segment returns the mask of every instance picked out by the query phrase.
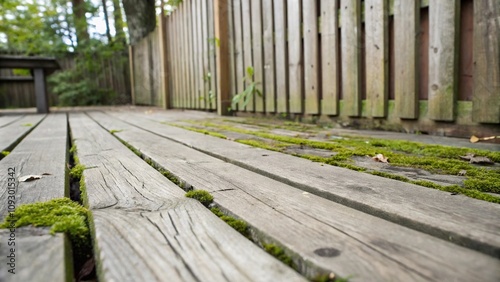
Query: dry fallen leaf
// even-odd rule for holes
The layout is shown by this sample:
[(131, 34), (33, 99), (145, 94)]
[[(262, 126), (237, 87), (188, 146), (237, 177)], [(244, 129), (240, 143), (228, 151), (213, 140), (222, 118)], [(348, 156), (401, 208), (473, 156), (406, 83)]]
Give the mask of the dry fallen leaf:
[(460, 170), (458, 173), (459, 176), (465, 176), (467, 172), (466, 170)]
[(53, 175), (50, 173), (45, 172), (47, 173), (42, 173), (42, 176), (49, 175)]
[(469, 161), (473, 158), (474, 158), (475, 155), (471, 153), (468, 153), (464, 156), (460, 156), (461, 159)]
[(472, 143), (475, 143), (481, 141), (487, 140), (491, 140), (496, 138), (500, 138), (500, 136), (492, 136), (480, 138), (476, 136), (472, 135), (470, 139), (471, 144)]
[(468, 153), (464, 156), (460, 156), (461, 159), (469, 161), (469, 163), (474, 164), (494, 164), (494, 162), (489, 159), (489, 158), (481, 156), (475, 156), (475, 154), (469, 153)]
[(42, 177), (41, 175), (25, 175), (27, 176), (23, 176), (19, 177), (19, 182), (28, 182), (33, 181), (39, 179), (43, 178)]
[(384, 155), (382, 154), (378, 154), (374, 157), (372, 157), (372, 159), (378, 162), (387, 163), (388, 163), (388, 158), (384, 157)]

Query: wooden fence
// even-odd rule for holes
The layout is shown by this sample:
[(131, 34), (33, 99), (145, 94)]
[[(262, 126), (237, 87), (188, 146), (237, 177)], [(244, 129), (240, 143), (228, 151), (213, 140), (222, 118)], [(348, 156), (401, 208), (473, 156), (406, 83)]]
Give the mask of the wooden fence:
[[(168, 104), (169, 107), (208, 110), (217, 108), (220, 114), (226, 114), (232, 97), (255, 83), (263, 95), (255, 95), (244, 109), (241, 102), (231, 111), (306, 117), (327, 117), (344, 124), (451, 135), (464, 135), (476, 132), (499, 134), (500, 112), (500, 7), (498, 0), (445, 0), (441, 1), (371, 0), (186, 0), (161, 21), (159, 30), (134, 47), (133, 63), (135, 86), (138, 103), (154, 105)], [(158, 55), (149, 52), (150, 56), (140, 55), (159, 46), (156, 42), (164, 44), (167, 48), (157, 50), (167, 59), (162, 61)], [(161, 91), (161, 86), (140, 77), (163, 78), (165, 91)], [(253, 76), (246, 80), (248, 67), (253, 70)], [(155, 71), (161, 68), (165, 64), (163, 73), (158, 75)], [(147, 94), (138, 92), (155, 88)], [(162, 36), (166, 41), (156, 40)]]
[[(100, 65), (99, 69), (95, 71), (87, 71), (82, 75), (96, 83), (99, 89), (106, 89), (114, 92), (116, 95), (113, 100), (113, 104), (126, 104), (131, 102), (130, 77), (128, 63), (128, 58), (126, 54), (117, 53), (109, 57), (105, 58), (96, 54), (95, 59)], [(33, 77), (19, 77), (19, 79), (14, 81), (5, 81), (0, 79), (0, 108), (19, 108), (36, 107)], [(75, 68), (75, 57), (71, 55), (57, 59), (62, 71), (69, 70)], [(53, 93), (51, 83), (48, 84), (49, 102), (50, 106), (58, 106), (58, 96)], [(14, 77), (13, 70), (9, 69), (0, 69), (0, 77)]]

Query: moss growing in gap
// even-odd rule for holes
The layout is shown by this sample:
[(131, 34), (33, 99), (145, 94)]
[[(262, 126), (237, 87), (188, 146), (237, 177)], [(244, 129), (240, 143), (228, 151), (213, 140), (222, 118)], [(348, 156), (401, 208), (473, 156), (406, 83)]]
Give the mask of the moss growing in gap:
[(265, 251), (280, 261), (294, 269), (296, 269), (296, 267), (291, 257), (287, 255), (286, 254), (284, 250), (280, 247), (274, 244), (263, 244), (263, 247)]
[(221, 219), (234, 229), (244, 236), (249, 239), (251, 238), (249, 230), (247, 223), (241, 220), (236, 219), (233, 217), (224, 214), (219, 208), (215, 207), (214, 207), (210, 209), (210, 210)]
[(83, 173), (83, 172), (86, 168), (85, 166), (79, 163), (78, 159), (75, 159), (75, 161), (76, 165), (72, 168), (71, 169), (69, 173), (70, 177), (74, 179), (79, 179), (82, 177)]
[(25, 124), (21, 124), (21, 126), (30, 127), (31, 127), (34, 125), (30, 123), (23, 123)]
[(223, 139), (227, 139), (227, 136), (224, 135), (220, 133), (206, 130), (193, 127), (186, 126), (180, 125), (173, 123), (163, 123), (169, 125), (184, 129), (200, 133), (211, 136)]
[(53, 234), (57, 232), (66, 233), (70, 239), (77, 252), (83, 252), (83, 250), (89, 249), (91, 244), (88, 223), (88, 216), (89, 210), (68, 198), (58, 198), (49, 201), (22, 205), (18, 206), (15, 212), (10, 214), (5, 218), (4, 222), (0, 224), (0, 228), (9, 228), (12, 226), (19, 227), (32, 225), (33, 226), (50, 227), (50, 233)]
[(4, 158), (10, 154), (10, 151), (2, 151), (0, 154), (0, 160)]
[(194, 190), (187, 192), (185, 195), (186, 197), (195, 199), (197, 200), (205, 206), (208, 207), (213, 201), (213, 197), (208, 191), (202, 190)]
[(108, 131), (112, 134), (118, 133), (123, 131), (124, 130), (119, 130), (113, 129)]

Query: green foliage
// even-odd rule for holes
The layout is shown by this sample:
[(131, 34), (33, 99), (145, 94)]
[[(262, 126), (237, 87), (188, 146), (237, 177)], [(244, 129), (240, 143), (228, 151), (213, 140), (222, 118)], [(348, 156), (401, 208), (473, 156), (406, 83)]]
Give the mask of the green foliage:
[(213, 201), (213, 197), (208, 191), (202, 190), (193, 190), (186, 193), (185, 196), (189, 198), (193, 198), (193, 199), (197, 200), (205, 206), (208, 207)]
[(10, 153), (10, 151), (2, 151), (0, 154), (0, 160), (9, 155)]
[(87, 168), (84, 165), (80, 164), (76, 164), (70, 171), (69, 173), (70, 177), (74, 178), (75, 179), (80, 179), (82, 177), (83, 173), (83, 171)]
[(242, 92), (235, 95), (232, 100), (231, 109), (235, 109), (237, 104), (241, 101), (242, 101), (241, 108), (243, 108), (239, 110), (241, 110), (246, 107), (248, 103), (252, 100), (255, 94), (262, 96), (262, 95), (261, 91), (256, 87), (261, 83), (253, 81), (254, 70), (253, 67), (247, 67), (246, 71), (246, 75), (244, 79), (246, 83), (246, 87)]
[(10, 228), (11, 226), (20, 227), (29, 225), (51, 227), (50, 232), (53, 234), (57, 232), (66, 233), (77, 248), (82, 248), (90, 245), (90, 235), (87, 220), (89, 211), (82, 206), (68, 198), (59, 198), (44, 202), (21, 205), (16, 208), (15, 212), (6, 216), (4, 222), (0, 224), (0, 228)]

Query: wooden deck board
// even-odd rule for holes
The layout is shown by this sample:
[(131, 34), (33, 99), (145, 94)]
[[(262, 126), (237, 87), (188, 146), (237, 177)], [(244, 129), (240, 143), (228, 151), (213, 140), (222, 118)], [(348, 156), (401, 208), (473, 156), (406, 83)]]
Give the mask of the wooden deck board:
[(23, 116), (17, 115), (13, 115), (11, 116), (0, 116), (0, 128), (10, 124), (14, 122), (19, 119), (23, 118)]
[(0, 240), (3, 246), (0, 249), (0, 254), (2, 265), (0, 273), (0, 281), (9, 282), (22, 282), (29, 281), (36, 282), (53, 281), (55, 282), (72, 281), (72, 260), (69, 241), (65, 235), (59, 233), (54, 235), (50, 235), (47, 229), (42, 228), (24, 227), (22, 228), (17, 228), (15, 234), (15, 254), (16, 258), (15, 265), (14, 274), (9, 273), (10, 266), (6, 265), (7, 261), (5, 258), (10, 255), (10, 247), (7, 247), (6, 243), (10, 237), (10, 230), (0, 229)]
[[(498, 205), (423, 187), (332, 166), (327, 166), (291, 156), (256, 148), (225, 140), (203, 136), (199, 134), (160, 124), (137, 115), (132, 120), (130, 115), (121, 115), (121, 117), (163, 136), (216, 157), (309, 192), (394, 222), (500, 258), (500, 206)], [(170, 115), (165, 114), (152, 117), (163, 121), (168, 119)], [(264, 162), (261, 155), (267, 155)]]
[(99, 278), (103, 281), (108, 280), (125, 281), (162, 281), (166, 279), (176, 281), (297, 281), (303, 280), (299, 275), (254, 245), (219, 219), (195, 200), (185, 198), (182, 190), (136, 156), (109, 133), (88, 117), (82, 114), (71, 114), (70, 119), (71, 128), (78, 150), (78, 155), (81, 163), (89, 168), (84, 171), (85, 183), (93, 220), (92, 226), (97, 260)]
[[(46, 115), (31, 115), (12, 120), (11, 119), (10, 123), (4, 123), (4, 125), (0, 127), (0, 151), (4, 151), (8, 150), (12, 147), (17, 143), (37, 125), (42, 119)], [(0, 125), (2, 122), (0, 120)], [(5, 120), (2, 121), (5, 122)]]
[[(358, 279), (387, 280), (393, 277), (398, 277), (405, 281), (431, 280), (440, 281), (448, 279), (469, 277), (473, 279), (479, 275), (493, 281), (500, 278), (500, 273), (494, 269), (500, 262), (493, 258), (458, 246), (332, 202), (247, 170), (225, 162), (180, 144), (133, 126), (100, 113), (91, 113), (92, 117), (107, 129), (117, 128), (124, 129), (116, 135), (141, 151), (141, 153), (157, 162), (182, 180), (198, 189), (205, 189), (214, 194), (216, 203), (246, 221), (260, 232), (286, 246), (309, 263), (320, 269), (328, 269), (343, 275), (354, 274)], [(314, 251), (328, 246), (340, 251), (340, 257), (319, 257)], [(476, 261), (474, 266), (463, 268), (470, 261)], [(311, 272), (310, 266), (303, 266), (303, 272)], [(196, 134), (198, 138), (204, 139), (204, 135)], [(155, 132), (162, 133), (155, 128)]]
[[(47, 201), (54, 198), (59, 198), (68, 195), (68, 190), (66, 170), (67, 156), (67, 120), (65, 114), (51, 114), (44, 119), (32, 132), (17, 145), (9, 155), (0, 161), (0, 171), (4, 172), (0, 177), (0, 187), (7, 187), (8, 177), (7, 172), (9, 167), (15, 168), (17, 178), (28, 175), (40, 175), (44, 173), (51, 173), (38, 180), (27, 182), (19, 182), (16, 195), (17, 200), (16, 204), (19, 205), (27, 203)], [(2, 204), (7, 202), (7, 189), (0, 189), (0, 219), (3, 219), (7, 213), (7, 205)]]

